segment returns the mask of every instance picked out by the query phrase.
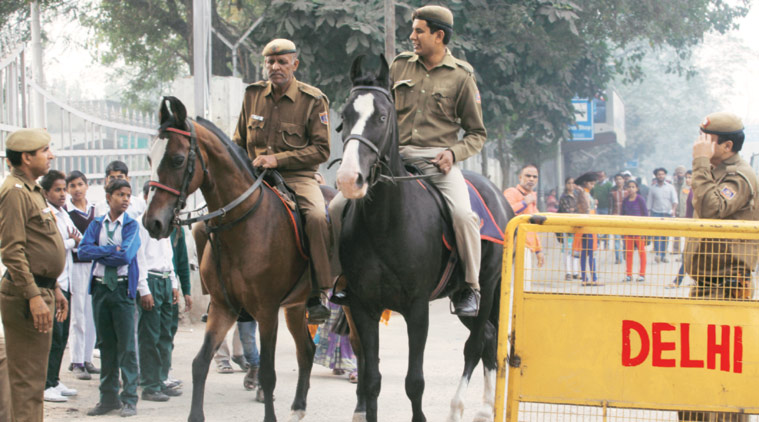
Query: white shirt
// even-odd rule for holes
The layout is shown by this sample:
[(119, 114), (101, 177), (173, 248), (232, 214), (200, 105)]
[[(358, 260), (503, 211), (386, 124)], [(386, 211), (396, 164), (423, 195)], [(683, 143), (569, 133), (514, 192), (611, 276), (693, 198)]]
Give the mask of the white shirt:
[(48, 205), (55, 216), (57, 227), (63, 239), (66, 257), (65, 258), (65, 266), (63, 271), (59, 276), (57, 280), (58, 284), (62, 290), (69, 292), (71, 271), (73, 264), (73, 258), (72, 251), (76, 248), (76, 243), (75, 239), (69, 237), (69, 231), (73, 230), (81, 236), (66, 210), (62, 207), (58, 208), (48, 202)]
[[(85, 198), (86, 203), (84, 212), (76, 206), (72, 201), (72, 197), (69, 195), (67, 195), (65, 208), (69, 211), (75, 211), (86, 216), (89, 215), (90, 209), (95, 207), (95, 204), (91, 202)], [(73, 252), (77, 253), (79, 248), (75, 247), (73, 250)], [(84, 264), (89, 264), (88, 262)]]
[[(131, 196), (130, 204), (126, 212), (131, 217), (136, 220), (143, 214), (147, 207), (145, 200), (141, 197), (135, 196)], [(110, 211), (110, 207), (105, 200), (95, 205), (95, 217), (99, 217), (108, 214)]]
[[(122, 234), (122, 229), (124, 221), (124, 214), (122, 213), (115, 221), (111, 221), (110, 214), (106, 214), (101, 229), (99, 239), (99, 245), (104, 246), (109, 244), (107, 231), (109, 229), (113, 230), (112, 242), (116, 245), (121, 245), (123, 241)], [(137, 290), (142, 297), (151, 294), (147, 284), (147, 279), (143, 279), (139, 276), (138, 281)], [(104, 277), (105, 271), (105, 266), (97, 261), (93, 272), (93, 276), (98, 277)], [(117, 268), (117, 275), (126, 277), (128, 274), (128, 265), (122, 265)], [(140, 264), (140, 259), (139, 254), (142, 249), (142, 245), (138, 251), (138, 267)], [(116, 224), (116, 229), (113, 228), (113, 224)]]
[(147, 284), (148, 271), (152, 271), (164, 273), (168, 271), (173, 290), (178, 288), (178, 280), (174, 272), (173, 259), (173, 250), (170, 237), (158, 240), (151, 237), (142, 223), (141, 215), (139, 218), (141, 246), (138, 254), (140, 273), (140, 282)]

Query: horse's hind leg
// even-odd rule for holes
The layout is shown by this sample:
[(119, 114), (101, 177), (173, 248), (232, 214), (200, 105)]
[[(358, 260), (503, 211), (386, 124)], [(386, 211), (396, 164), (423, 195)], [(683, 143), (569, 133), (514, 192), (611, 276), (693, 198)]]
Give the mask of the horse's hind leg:
[(286, 322), (295, 342), (299, 371), (296, 392), (291, 408), (292, 412), (290, 421), (295, 422), (300, 421), (305, 417), (305, 413), (307, 401), (307, 396), (310, 384), (310, 378), (315, 350), (315, 346), (308, 331), (305, 315), (305, 308), (302, 304), (297, 306), (288, 308), (285, 311)]
[(276, 417), (273, 403), (274, 401), (273, 393), (276, 382), (275, 363), (275, 353), (278, 325), (278, 307), (259, 312), (255, 315), (259, 324), (260, 339), (261, 349), (260, 358), (259, 381), (264, 394), (265, 415), (264, 422), (276, 422)]
[[(345, 313), (350, 329), (350, 333), (349, 337), (352, 348), (357, 361), (357, 373), (360, 374), (365, 372), (365, 361), (363, 353), (361, 349), (361, 344), (357, 329), (350, 310), (349, 306), (343, 306), (343, 310)], [(360, 422), (365, 420), (366, 406), (366, 396), (362, 389), (361, 383), (359, 382), (356, 389), (357, 403), (354, 412), (354, 422)]]
[(204, 421), (203, 405), (205, 385), (211, 360), (214, 354), (221, 344), (229, 329), (236, 320), (236, 316), (232, 314), (222, 305), (214, 301), (209, 309), (205, 335), (202, 347), (194, 359), (192, 364), (193, 384), (191, 411), (187, 421), (194, 422)]
[(412, 422), (425, 422), (426, 418), (422, 409), (422, 398), (425, 386), (423, 370), (424, 352), (428, 333), (429, 323), (429, 307), (426, 297), (412, 306), (408, 315), (404, 315), (407, 325), (407, 329), (409, 349), (409, 360), (407, 373), (405, 383), (406, 394), (411, 401), (413, 414), (412, 418)]

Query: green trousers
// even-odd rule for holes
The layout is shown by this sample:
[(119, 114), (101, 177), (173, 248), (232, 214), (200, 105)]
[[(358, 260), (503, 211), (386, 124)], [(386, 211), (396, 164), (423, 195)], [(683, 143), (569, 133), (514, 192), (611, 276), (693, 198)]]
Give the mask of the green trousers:
[(170, 365), (170, 358), (172, 350), (172, 336), (171, 332), (173, 312), (172, 303), (173, 298), (171, 281), (169, 277), (163, 278), (149, 274), (147, 282), (154, 301), (154, 306), (152, 310), (146, 311), (140, 305), (138, 331), (140, 367), (140, 384), (144, 392), (156, 393), (164, 389), (163, 383), (166, 379)]
[[(57, 386), (59, 382), (59, 376), (62, 358), (69, 338), (70, 311), (63, 322), (59, 322), (53, 317), (53, 331), (52, 342), (48, 362), (47, 376), (45, 389), (52, 388)], [(71, 296), (69, 292), (61, 290), (62, 294), (70, 304)]]
[[(97, 345), (101, 353), (100, 396), (100, 402), (106, 405), (116, 404), (119, 400), (123, 403), (136, 405), (138, 398), (137, 393), (138, 369), (135, 342), (135, 300), (128, 297), (127, 282), (118, 282), (117, 288), (113, 291), (101, 283), (93, 282), (92, 290), (93, 311), (97, 336)], [(119, 398), (119, 373), (120, 371), (123, 389)]]
[(168, 358), (167, 365), (165, 365), (165, 372), (162, 367), (161, 379), (164, 380), (168, 379), (169, 371), (172, 365), (172, 357), (174, 346), (174, 340), (176, 333), (178, 330), (178, 323), (179, 307), (178, 303), (173, 305), (172, 306), (172, 317), (170, 335), (171, 333), (171, 341), (170, 348), (171, 352), (169, 353)]

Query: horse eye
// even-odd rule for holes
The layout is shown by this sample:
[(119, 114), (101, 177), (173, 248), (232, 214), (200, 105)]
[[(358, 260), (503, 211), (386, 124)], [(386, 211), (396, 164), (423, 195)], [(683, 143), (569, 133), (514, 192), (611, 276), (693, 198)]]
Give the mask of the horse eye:
[(386, 115), (385, 115), (381, 115), (380, 117), (380, 121), (384, 123), (385, 121), (386, 123), (387, 117)]
[(176, 156), (172, 158), (172, 165), (175, 167), (181, 167), (184, 161), (184, 157), (180, 155), (181, 156)]

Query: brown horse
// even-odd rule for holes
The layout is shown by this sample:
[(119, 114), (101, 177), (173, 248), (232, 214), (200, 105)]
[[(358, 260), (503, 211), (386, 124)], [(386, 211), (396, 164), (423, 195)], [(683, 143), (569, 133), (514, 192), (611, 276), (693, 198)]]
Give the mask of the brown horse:
[(304, 416), (315, 347), (307, 329), (305, 314), (305, 302), (310, 291), (309, 277), (301, 277), (308, 267), (306, 259), (301, 255), (286, 208), (280, 198), (256, 176), (244, 151), (234, 144), (209, 122), (198, 123), (187, 118), (185, 106), (175, 97), (164, 97), (161, 105), (159, 137), (152, 142), (150, 156), (152, 167), (151, 190), (143, 223), (153, 238), (166, 238), (179, 222), (178, 216), (189, 194), (200, 188), (208, 207), (206, 230), (209, 235), (209, 246), (199, 248), (201, 280), (211, 299), (203, 345), (193, 361), (193, 396), (189, 421), (204, 421), (203, 404), (205, 384), (211, 359), (243, 307), (259, 324), (261, 347), (259, 381), (264, 394), (265, 422), (276, 421), (273, 403), (273, 392), (276, 380), (274, 364), (279, 308), (284, 306), (287, 325), (295, 341), (299, 371), (297, 389), (292, 405), (291, 421), (301, 420)]

